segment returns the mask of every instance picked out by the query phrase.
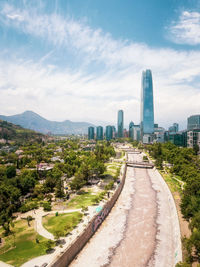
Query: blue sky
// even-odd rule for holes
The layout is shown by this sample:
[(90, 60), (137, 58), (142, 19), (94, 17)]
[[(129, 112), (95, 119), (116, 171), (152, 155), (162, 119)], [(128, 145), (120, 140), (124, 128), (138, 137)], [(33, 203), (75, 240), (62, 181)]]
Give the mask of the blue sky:
[(61, 121), (67, 119), (75, 121), (88, 121), (97, 124), (104, 122), (116, 124), (118, 109), (124, 109), (126, 126), (131, 120), (138, 124), (140, 120), (140, 102), (141, 76), (142, 70), (151, 69), (153, 74), (154, 92), (155, 121), (166, 128), (174, 122), (179, 122), (183, 129), (186, 125), (186, 118), (190, 115), (200, 113), (200, 1), (194, 0), (140, 0), (53, 0), (34, 1), (30, 0), (0, 0), (0, 9), (0, 113), (6, 115), (20, 113), (26, 110), (32, 110), (49, 119)]

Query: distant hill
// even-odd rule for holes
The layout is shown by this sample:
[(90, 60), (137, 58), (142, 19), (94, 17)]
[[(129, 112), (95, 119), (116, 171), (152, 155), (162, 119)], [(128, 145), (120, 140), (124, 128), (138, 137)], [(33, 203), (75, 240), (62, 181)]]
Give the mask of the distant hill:
[(62, 122), (50, 121), (31, 111), (25, 111), (24, 113), (11, 116), (8, 116), (0, 115), (0, 119), (6, 121), (19, 125), (25, 128), (31, 129), (45, 134), (50, 132), (53, 134), (83, 134), (87, 133), (88, 129), (89, 126), (93, 126), (92, 124), (85, 122), (73, 122), (69, 120), (66, 120)]
[(6, 141), (15, 141), (19, 143), (23, 143), (27, 141), (40, 141), (45, 137), (43, 134), (35, 132), (35, 131), (27, 129), (25, 129), (17, 125), (15, 125), (6, 121), (4, 121), (0, 120), (0, 139), (4, 139)]

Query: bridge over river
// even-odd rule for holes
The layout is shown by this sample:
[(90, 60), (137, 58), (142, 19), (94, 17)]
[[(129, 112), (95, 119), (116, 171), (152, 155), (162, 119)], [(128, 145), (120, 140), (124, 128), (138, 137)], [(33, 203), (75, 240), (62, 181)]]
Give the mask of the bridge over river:
[(70, 267), (96, 267), (102, 266), (121, 267), (140, 267), (145, 266), (168, 267), (175, 266), (176, 263), (182, 259), (181, 245), (179, 224), (175, 205), (171, 194), (167, 186), (158, 172), (155, 168), (136, 168), (135, 162), (142, 167), (142, 154), (136, 154), (132, 153), (128, 155), (127, 164), (133, 162), (132, 166), (127, 168), (126, 181), (122, 192), (118, 200), (109, 215), (92, 238), (79, 254), (75, 260), (71, 263)]
[(127, 160), (126, 162), (127, 166), (138, 168), (148, 168), (152, 169), (154, 166), (154, 164), (152, 163), (139, 161), (135, 161)]

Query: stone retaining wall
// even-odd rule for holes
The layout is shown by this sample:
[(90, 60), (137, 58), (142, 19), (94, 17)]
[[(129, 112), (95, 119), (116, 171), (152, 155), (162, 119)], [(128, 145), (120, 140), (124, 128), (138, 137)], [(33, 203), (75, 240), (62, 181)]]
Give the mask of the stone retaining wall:
[(109, 201), (105, 204), (103, 208), (92, 220), (88, 225), (87, 227), (68, 248), (64, 251), (62, 255), (58, 256), (56, 260), (49, 266), (53, 267), (65, 267), (69, 265), (70, 263), (76, 256), (85, 245), (88, 241), (93, 235), (106, 217), (109, 213), (117, 200), (123, 188), (126, 176), (126, 174), (127, 166), (125, 165), (122, 178), (121, 183), (119, 184), (117, 189)]

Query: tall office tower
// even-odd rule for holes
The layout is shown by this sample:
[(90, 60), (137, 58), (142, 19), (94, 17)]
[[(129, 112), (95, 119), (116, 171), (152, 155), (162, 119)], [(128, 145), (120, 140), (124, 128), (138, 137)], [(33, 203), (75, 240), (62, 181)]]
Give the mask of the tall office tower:
[(133, 139), (133, 131), (134, 123), (131, 121), (129, 125), (129, 138)]
[(169, 132), (174, 132), (175, 133), (179, 131), (179, 127), (178, 123), (173, 123), (173, 125), (169, 127), (168, 131), (169, 129)]
[(114, 138), (118, 137), (116, 135), (116, 130), (115, 126), (112, 126), (113, 134), (113, 138)]
[(147, 70), (142, 72), (142, 79), (141, 98), (141, 140), (145, 143), (151, 143), (153, 139), (154, 127), (154, 113), (153, 94), (153, 88), (152, 75), (151, 70)]
[(94, 139), (94, 127), (90, 126), (89, 128), (88, 126), (88, 139), (90, 140)]
[(112, 139), (113, 139), (113, 127), (109, 125), (110, 126), (106, 126), (106, 140), (108, 141)]
[(124, 124), (123, 111), (124, 110), (119, 110), (118, 113), (118, 137), (121, 138), (123, 137)]
[(187, 123), (187, 130), (189, 130), (200, 129), (200, 115), (193, 115), (189, 117), (188, 116)]
[(103, 140), (103, 127), (102, 126), (98, 126), (96, 129), (96, 139), (99, 140)]

